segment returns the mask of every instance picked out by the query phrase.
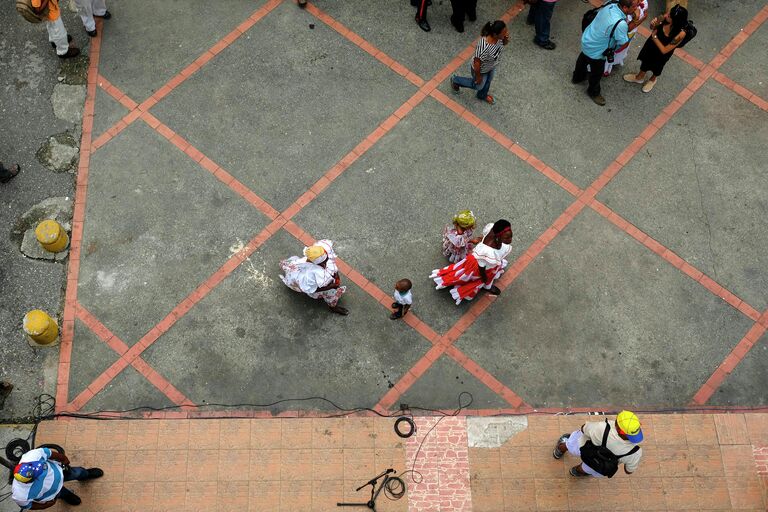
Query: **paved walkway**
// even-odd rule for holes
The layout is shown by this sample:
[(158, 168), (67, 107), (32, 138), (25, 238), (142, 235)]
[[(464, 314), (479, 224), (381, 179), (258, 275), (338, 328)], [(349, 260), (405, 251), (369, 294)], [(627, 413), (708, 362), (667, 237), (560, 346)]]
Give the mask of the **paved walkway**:
[[(376, 510), (420, 512), (490, 512), (536, 510), (670, 510), (737, 510), (764, 511), (768, 502), (768, 414), (642, 415), (645, 437), (640, 469), (631, 477), (620, 472), (612, 480), (574, 479), (566, 474), (573, 461), (554, 461), (551, 456), (553, 442), (561, 433), (577, 429), (585, 420), (600, 421), (598, 416), (523, 416), (514, 418), (416, 417), (417, 433), (404, 441), (393, 433), (394, 419), (353, 417), (329, 419), (245, 419), (94, 421), (86, 420), (42, 422), (36, 442), (57, 442), (65, 447), (73, 463), (105, 468), (104, 479), (71, 487), (83, 497), (82, 511), (299, 511), (335, 511), (337, 501), (367, 501), (368, 491), (354, 491), (378, 473), (392, 467), (400, 474), (413, 468), (423, 480), (414, 485), (409, 472), (403, 476), (408, 490), (399, 502), (379, 496)], [(57, 505), (54, 510), (67, 510), (67, 506)]]

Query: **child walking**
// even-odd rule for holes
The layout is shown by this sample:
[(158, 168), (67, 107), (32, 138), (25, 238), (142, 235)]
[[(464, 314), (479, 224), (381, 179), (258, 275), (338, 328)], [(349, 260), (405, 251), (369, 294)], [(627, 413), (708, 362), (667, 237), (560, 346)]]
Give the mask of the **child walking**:
[(402, 279), (396, 282), (393, 297), (395, 301), (391, 306), (395, 311), (389, 317), (394, 320), (404, 317), (409, 311), (413, 301), (411, 292), (412, 284), (409, 279)]

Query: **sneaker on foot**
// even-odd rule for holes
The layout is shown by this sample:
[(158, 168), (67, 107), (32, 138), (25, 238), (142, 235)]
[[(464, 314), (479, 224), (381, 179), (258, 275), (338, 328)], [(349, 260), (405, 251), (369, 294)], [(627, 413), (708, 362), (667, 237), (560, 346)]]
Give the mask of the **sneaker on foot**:
[(62, 497), (63, 501), (69, 505), (73, 506), (77, 506), (81, 504), (82, 501), (80, 497), (73, 493), (71, 493)]
[(70, 47), (66, 53), (62, 55), (58, 55), (59, 58), (63, 59), (76, 57), (81, 54), (79, 49), (74, 47)]
[(570, 434), (563, 434), (557, 441), (553, 451), (553, 458), (557, 460), (561, 459), (564, 454), (565, 453), (559, 450), (559, 446), (561, 443), (565, 443), (566, 441), (570, 436)]
[(637, 79), (635, 74), (631, 73), (627, 74), (624, 74), (623, 77), (624, 81), (631, 83), (643, 84), (646, 81), (643, 79)]
[(94, 479), (102, 477), (104, 474), (103, 470), (100, 468), (88, 468), (87, 471), (88, 475), (88, 479)]
[(431, 27), (426, 19), (422, 19), (424, 20), (417, 20), (417, 24), (422, 30), (426, 32), (430, 32), (431, 31)]
[(549, 40), (543, 43), (539, 43), (534, 38), (534, 43), (541, 48), (548, 50), (553, 50), (556, 48), (556, 44), (554, 42), (550, 41)]
[(569, 470), (569, 474), (574, 477), (588, 477), (589, 475), (580, 471), (576, 471), (578, 470), (576, 468), (579, 466), (574, 466)]
[(606, 102), (605, 98), (601, 95), (598, 95), (594, 96), (590, 96), (593, 102), (597, 104), (598, 105), (603, 106), (607, 103)]
[(654, 86), (655, 86), (656, 80), (648, 80), (643, 86), (641, 90), (645, 93), (650, 93)]

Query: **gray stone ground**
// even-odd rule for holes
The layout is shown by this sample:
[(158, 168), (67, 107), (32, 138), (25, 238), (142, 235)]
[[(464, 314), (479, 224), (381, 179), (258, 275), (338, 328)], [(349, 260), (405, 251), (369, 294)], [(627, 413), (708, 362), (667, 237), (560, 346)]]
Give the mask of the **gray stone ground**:
[[(0, 418), (7, 419), (25, 416), (30, 412), (36, 396), (41, 393), (55, 393), (58, 348), (36, 350), (30, 348), (21, 332), (22, 318), (28, 310), (40, 308), (55, 316), (61, 313), (67, 263), (42, 261), (25, 258), (19, 249), (21, 238), (13, 233), (22, 214), (40, 202), (51, 197), (72, 197), (74, 189), (74, 175), (69, 172), (53, 172), (38, 159), (37, 154), (51, 135), (80, 142), (80, 122), (77, 114), (82, 108), (88, 38), (79, 19), (68, 8), (63, 9), (64, 21), (77, 46), (85, 47), (85, 56), (61, 69), (62, 64), (49, 44), (44, 25), (30, 25), (16, 13), (13, 2), (3, 2), (0, 7), (0, 117), (2, 124), (0, 131), (0, 161), (6, 164), (20, 163), (22, 173), (7, 184), (0, 184), (0, 252), (2, 259), (0, 272), (0, 378), (12, 381), (16, 387), (0, 412)], [(69, 150), (60, 146), (59, 152)]]
[[(457, 342), (458, 347), (530, 404), (540, 407), (683, 407), (753, 323), (588, 208), (533, 262)], [(417, 89), (305, 11), (285, 1), (150, 111), (278, 210), (286, 208)], [(426, 99), (293, 219), (314, 238), (332, 238), (341, 257), (388, 294), (397, 278), (410, 277), (415, 283), (415, 313), (439, 334), (448, 330), (468, 308), (454, 306), (447, 293), (434, 291), (426, 275), (442, 264), (439, 233), (457, 209), (473, 208), (482, 223), (506, 216), (515, 228), (512, 258), (518, 258), (573, 200), (567, 193), (432, 98)], [(195, 403), (267, 403), (286, 398), (324, 396), (345, 406), (372, 406), (429, 348), (429, 344), (406, 324), (389, 321), (387, 310), (347, 279), (350, 317), (340, 318), (282, 286), (277, 277), (279, 259), (301, 252), (302, 244), (283, 230), (269, 240), (142, 355), (147, 362)], [(78, 296), (80, 302), (130, 347), (243, 245), (268, 224), (269, 220), (140, 120), (92, 154)], [(766, 113), (718, 84), (709, 81), (599, 195), (599, 199), (761, 311), (766, 308), (768, 278), (765, 237), (768, 186), (763, 175)], [(511, 24), (512, 39), (491, 90), (499, 101), (494, 107), (477, 102), (468, 90), (451, 97), (581, 187), (586, 187), (697, 73), (685, 62), (673, 58), (651, 95), (621, 81), (622, 68), (602, 82), (609, 106), (600, 110), (568, 79), (578, 52), (578, 25), (585, 3), (562, 0), (553, 20), (554, 53), (536, 49), (522, 13)], [(140, 103), (265, 2), (113, 2), (109, 3), (115, 18), (105, 24), (99, 73)], [(475, 39), (482, 20), (498, 17), (511, 3), (499, 0), (480, 1), (479, 21), (459, 35), (448, 25), (449, 3), (436, 1), (430, 10), (431, 34), (418, 31), (406, 1), (389, 0), (363, 3), (318, 1), (319, 7), (426, 80)], [(474, 394), (473, 408), (500, 409), (508, 405), (457, 363), (444, 356), (398, 401), (424, 407), (454, 408), (461, 390)], [(691, 11), (700, 33), (687, 49), (701, 60), (710, 60), (763, 5), (757, 1), (714, 2), (694, 0)], [(768, 362), (765, 336), (710, 401), (714, 405), (765, 406)], [(86, 410), (164, 407), (171, 402), (132, 368), (127, 368), (85, 406)], [(69, 398), (75, 398), (118, 357), (79, 320), (76, 324)], [(765, 25), (721, 69), (726, 75), (765, 96)], [(96, 138), (128, 112), (101, 89), (97, 92), (93, 134)], [(64, 267), (40, 264), (50, 282), (54, 307)], [(40, 53), (41, 69), (52, 65), (31, 28), (13, 21)], [(273, 411), (301, 408), (330, 409), (326, 403), (304, 402), (271, 407)], [(32, 263), (21, 259), (4, 274), (22, 277)], [(45, 137), (68, 127), (55, 123), (29, 147), (31, 156)], [(642, 36), (631, 48), (626, 68), (634, 71)], [(67, 176), (32, 167), (49, 184)], [(52, 119), (48, 104), (32, 113), (41, 119)], [(54, 83), (38, 78), (46, 100)], [(6, 329), (21, 317), (13, 312), (0, 328)], [(30, 273), (16, 288), (31, 287)], [(2, 158), (22, 160), (21, 150)], [(17, 302), (31, 301), (19, 290)], [(447, 80), (438, 89), (450, 94)]]

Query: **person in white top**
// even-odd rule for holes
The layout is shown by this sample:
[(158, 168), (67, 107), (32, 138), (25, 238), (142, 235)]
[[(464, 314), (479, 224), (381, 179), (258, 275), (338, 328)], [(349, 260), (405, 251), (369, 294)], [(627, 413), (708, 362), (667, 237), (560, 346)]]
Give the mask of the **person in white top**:
[(475, 246), (472, 252), (458, 262), (440, 269), (433, 270), (430, 276), (436, 284), (436, 290), (451, 287), (451, 294), (457, 305), (463, 300), (471, 300), (478, 294), (481, 289), (486, 289), (493, 295), (499, 295), (501, 291), (494, 283), (502, 274), (504, 269), (508, 264), (506, 258), (511, 251), (511, 243), (513, 235), (509, 221), (503, 219), (491, 224), (487, 224), (484, 229), (482, 242)]
[(338, 305), (340, 298), (346, 291), (346, 286), (341, 285), (336, 262), (336, 255), (332, 247), (333, 243), (329, 240), (319, 240), (314, 246), (305, 247), (303, 251), (304, 257), (293, 256), (280, 262), (280, 267), (284, 274), (279, 276), (285, 285), (297, 292), (305, 294), (314, 299), (322, 299), (332, 312), (342, 315), (347, 315), (349, 310)]
[(393, 294), (393, 298), (395, 301), (391, 306), (395, 310), (389, 317), (394, 320), (404, 317), (410, 309), (413, 302), (412, 291), (411, 293), (412, 283), (409, 279), (400, 279), (395, 285), (395, 289)]
[(553, 451), (553, 457), (560, 460), (566, 451), (572, 455), (582, 458), (582, 462), (572, 467), (569, 472), (572, 477), (599, 477), (606, 476), (587, 464), (584, 448), (588, 442), (597, 447), (601, 446), (605, 438), (605, 447), (618, 459), (618, 463), (624, 465), (625, 474), (631, 474), (637, 470), (642, 456), (642, 450), (639, 445), (643, 440), (643, 434), (640, 421), (633, 412), (625, 410), (619, 413), (614, 421), (586, 422), (580, 429), (568, 434), (563, 434), (558, 440)]

